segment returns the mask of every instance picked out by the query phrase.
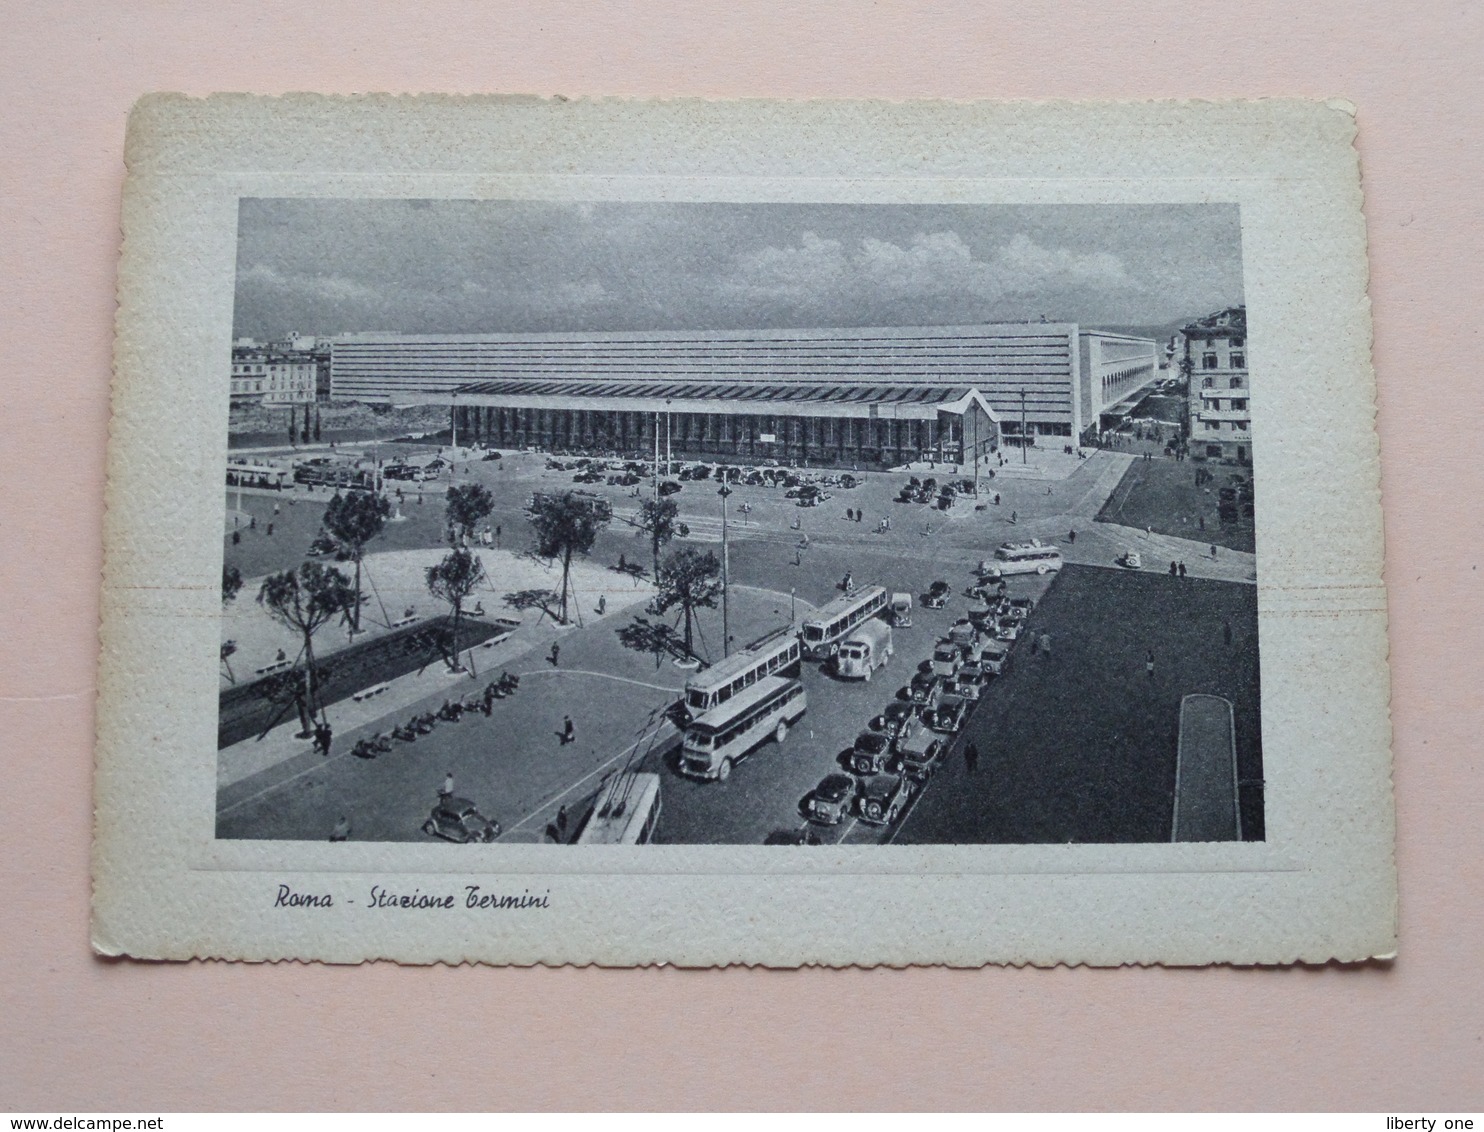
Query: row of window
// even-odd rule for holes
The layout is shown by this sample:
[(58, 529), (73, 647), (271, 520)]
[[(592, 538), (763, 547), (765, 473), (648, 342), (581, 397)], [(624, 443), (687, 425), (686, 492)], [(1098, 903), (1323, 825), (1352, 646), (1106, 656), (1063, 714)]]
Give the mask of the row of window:
[[(1228, 387), (1232, 389), (1239, 389), (1244, 388), (1244, 379), (1238, 376), (1234, 376), (1230, 378)], [(1206, 389), (1214, 388), (1214, 378), (1207, 377), (1202, 380), (1201, 388)]]
[[(1216, 354), (1207, 352), (1202, 357), (1202, 369), (1209, 370), (1220, 368)], [(1230, 356), (1230, 368), (1241, 369), (1246, 368), (1245, 357), (1244, 353), (1232, 352)]]
[[(1234, 421), (1229, 422), (1232, 426), (1233, 431), (1248, 431), (1249, 427), (1249, 421)], [(1204, 421), (1205, 428), (1208, 432), (1220, 430), (1222, 422), (1216, 421)]]

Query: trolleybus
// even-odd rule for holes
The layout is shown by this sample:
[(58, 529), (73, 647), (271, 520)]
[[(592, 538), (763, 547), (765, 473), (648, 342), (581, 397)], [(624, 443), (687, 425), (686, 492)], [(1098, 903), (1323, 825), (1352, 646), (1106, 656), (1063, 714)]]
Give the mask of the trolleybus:
[(695, 778), (724, 781), (729, 777), (735, 764), (770, 737), (781, 744), (791, 727), (807, 710), (807, 696), (799, 680), (773, 676), (767, 677), (691, 722), (685, 733), (679, 767), (682, 773)]
[(889, 598), (885, 588), (877, 584), (858, 588), (828, 603), (803, 622), (801, 634), (804, 653), (811, 659), (826, 660), (837, 652), (841, 643), (861, 624), (887, 608)]
[(660, 777), (652, 773), (624, 772), (609, 779), (599, 791), (592, 811), (577, 839), (576, 844), (640, 845), (648, 843), (652, 838), (660, 816)]
[(799, 638), (787, 627), (776, 630), (708, 669), (693, 676), (685, 685), (684, 705), (691, 719), (698, 717), (766, 677), (778, 675), (795, 676), (799, 673), (801, 653)]

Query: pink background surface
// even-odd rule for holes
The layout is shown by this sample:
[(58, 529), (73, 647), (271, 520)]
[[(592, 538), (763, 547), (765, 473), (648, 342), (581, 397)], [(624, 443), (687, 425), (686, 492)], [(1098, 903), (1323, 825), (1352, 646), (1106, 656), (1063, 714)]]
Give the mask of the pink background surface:
[[(0, 1110), (523, 1107), (1478, 1108), (1484, 1101), (1484, 883), (1480, 763), (1480, 475), (1477, 373), (1481, 343), (1484, 5), (1460, 3), (877, 3), (560, 3), (7, 3), (0, 12), (0, 333), (4, 362), (0, 388), (0, 716), (5, 776), (0, 804)], [(102, 490), (125, 112), (150, 90), (306, 90), (921, 97), (1346, 96), (1358, 105), (1371, 253), (1392, 633), (1402, 955), (1393, 965), (1275, 970), (639, 971), (133, 964), (96, 961), (87, 950), (88, 857)]]

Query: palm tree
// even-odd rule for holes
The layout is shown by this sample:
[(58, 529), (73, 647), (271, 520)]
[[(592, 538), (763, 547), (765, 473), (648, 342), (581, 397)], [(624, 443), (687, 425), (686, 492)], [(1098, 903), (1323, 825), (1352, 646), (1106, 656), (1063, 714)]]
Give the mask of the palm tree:
[(322, 519), (323, 529), (344, 555), (355, 563), (354, 587), (355, 601), (350, 613), (352, 635), (360, 630), (360, 610), (363, 599), (361, 587), (362, 562), (366, 544), (381, 533), (391, 512), (391, 502), (382, 495), (371, 492), (352, 491), (343, 495), (337, 492), (331, 499)]
[(589, 502), (577, 499), (571, 491), (560, 495), (536, 495), (527, 511), (527, 517), (535, 529), (538, 555), (547, 559), (560, 559), (562, 566), (562, 584), (559, 601), (560, 619), (565, 624), (568, 620), (568, 603), (571, 559), (577, 554), (586, 555), (590, 552), (598, 534), (608, 522), (608, 518), (595, 511)]

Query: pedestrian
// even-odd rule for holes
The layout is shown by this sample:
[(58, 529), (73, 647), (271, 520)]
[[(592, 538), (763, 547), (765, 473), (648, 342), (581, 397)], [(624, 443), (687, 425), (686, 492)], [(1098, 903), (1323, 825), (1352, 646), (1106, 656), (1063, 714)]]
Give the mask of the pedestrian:
[(1155, 659), (1153, 650), (1146, 651), (1146, 672), (1149, 679), (1153, 680), (1155, 671)]
[(1218, 550), (1216, 544), (1211, 544), (1210, 549), (1211, 557), (1213, 561), (1217, 560), (1218, 554)]
[(1047, 486), (1046, 495), (1049, 496), (1053, 495), (1053, 490), (1051, 486)]
[(598, 616), (604, 616), (606, 612), (606, 595), (600, 595), (597, 607)]
[(618, 570), (621, 572), (626, 572), (627, 568), (625, 556), (622, 552), (618, 562)]
[(801, 566), (801, 559), (802, 551), (801, 547), (797, 546), (796, 545), (794, 565), (797, 566)]
[(232, 533), (232, 543), (237, 546), (241, 541), (241, 532), (235, 529)]
[(502, 525), (496, 524), (494, 534), (497, 545), (502, 535)]
[(549, 661), (553, 667), (559, 666), (560, 646), (558, 642), (553, 642), (549, 656)]
[(846, 515), (846, 521), (853, 521), (854, 516), (854, 512), (852, 508), (847, 508)]
[(343, 842), (347, 840), (351, 831), (351, 824), (347, 816), (342, 815), (335, 824), (329, 838), (330, 842)]
[(1069, 531), (1068, 539), (1069, 545), (1074, 545), (1078, 533), (1074, 529)]
[(1178, 563), (1178, 573), (1181, 578), (1187, 577), (1187, 569), (1183, 560)]
[(439, 794), (439, 798), (447, 798), (453, 794), (454, 786), (454, 777), (451, 770), (446, 773)]
[(994, 505), (999, 506), (1001, 502), (1001, 496), (998, 492), (994, 496)]
[(273, 514), (276, 518), (280, 513), (280, 504), (275, 501), (273, 508)]
[(968, 774), (972, 775), (976, 773), (979, 757), (979, 753), (976, 744), (971, 741), (966, 746), (964, 750), (965, 767)]
[(1146, 524), (1146, 538), (1152, 538), (1152, 526)]
[(855, 522), (859, 523), (862, 521), (863, 511), (862, 509), (857, 509), (855, 516)]
[(1204, 532), (1205, 529), (1205, 520), (1203, 515), (1199, 517), (1199, 529)]
[(274, 532), (274, 523), (269, 522), (266, 528), (266, 532), (267, 536), (271, 537)]
[(563, 745), (567, 745), (575, 740), (575, 728), (570, 716), (564, 716), (561, 737), (561, 741)]
[(568, 821), (568, 814), (567, 807), (565, 804), (560, 807), (556, 817), (556, 825), (559, 832), (565, 837)]
[(1169, 565), (1169, 572), (1170, 576), (1178, 576), (1178, 567), (1177, 562), (1172, 560)]
[(1013, 510), (1009, 521), (1013, 524), (1016, 524), (1018, 521), (1018, 511)]
[(1230, 646), (1233, 642), (1233, 629), (1230, 620), (1225, 620), (1223, 626), (1223, 638), (1225, 646)]
[(257, 526), (256, 519), (255, 515), (250, 517), (250, 529), (255, 530)]

